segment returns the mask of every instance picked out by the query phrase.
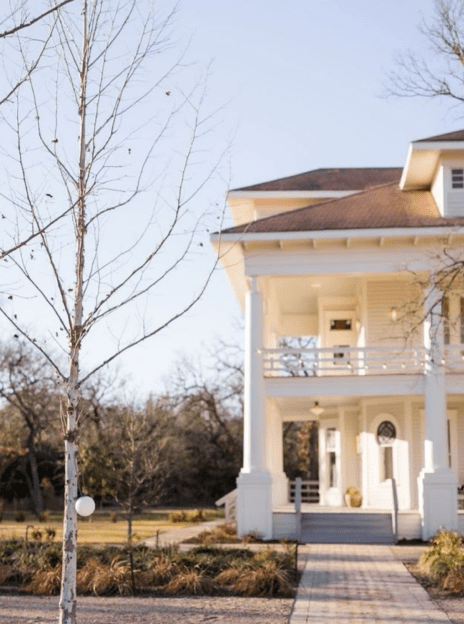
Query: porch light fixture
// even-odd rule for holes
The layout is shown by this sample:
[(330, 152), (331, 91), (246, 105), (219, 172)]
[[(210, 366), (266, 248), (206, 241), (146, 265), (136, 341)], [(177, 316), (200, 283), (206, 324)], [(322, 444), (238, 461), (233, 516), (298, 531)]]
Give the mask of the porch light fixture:
[(390, 313), (391, 320), (395, 322), (398, 318), (398, 311), (396, 307), (392, 307)]
[(310, 410), (311, 413), (317, 418), (323, 413), (324, 409), (319, 406), (319, 402), (317, 401), (315, 401), (314, 405)]
[(77, 499), (75, 503), (75, 507), (76, 511), (79, 515), (84, 517), (89, 516), (95, 511), (95, 502), (90, 496), (84, 496)]

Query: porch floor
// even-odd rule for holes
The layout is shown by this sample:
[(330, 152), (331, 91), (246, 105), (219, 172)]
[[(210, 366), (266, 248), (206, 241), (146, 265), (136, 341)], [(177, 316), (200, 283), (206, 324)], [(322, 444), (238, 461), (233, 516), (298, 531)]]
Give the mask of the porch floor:
[[(307, 503), (302, 503), (301, 508), (301, 513), (316, 513), (333, 514), (348, 513), (371, 514), (380, 513), (378, 514), (392, 513), (392, 509), (381, 509), (346, 507), (324, 506), (314, 503), (313, 504)], [(295, 508), (293, 503), (287, 503), (287, 504), (273, 507), (273, 513), (295, 513)], [(405, 510), (402, 512), (401, 510), (397, 513), (419, 513), (419, 510)]]

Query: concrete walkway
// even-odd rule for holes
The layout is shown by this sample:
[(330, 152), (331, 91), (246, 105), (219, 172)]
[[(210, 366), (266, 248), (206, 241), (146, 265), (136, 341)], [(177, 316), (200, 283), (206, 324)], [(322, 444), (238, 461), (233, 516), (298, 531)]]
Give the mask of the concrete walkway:
[(430, 599), (427, 593), (410, 574), (401, 562), (396, 559), (392, 547), (379, 545), (353, 545), (313, 544), (301, 547), (301, 556), (306, 558), (304, 569), (297, 596), (288, 624), (439, 624), (450, 623), (448, 616)]
[[(299, 562), (304, 571), (288, 624), (450, 624), (449, 618), (429, 597), (427, 593), (409, 573), (399, 558), (395, 557), (395, 552), (401, 553), (400, 557), (416, 561), (423, 547), (408, 549), (382, 545), (334, 544), (311, 544), (299, 547)], [(170, 531), (146, 540), (145, 544), (164, 546), (176, 544), (224, 521), (219, 520)], [(263, 544), (252, 544), (257, 548), (264, 548)]]
[(225, 520), (213, 520), (215, 521), (204, 522), (197, 524), (192, 524), (186, 527), (165, 532), (153, 537), (144, 540), (145, 544), (150, 547), (164, 547), (176, 544), (180, 544), (184, 541), (199, 534), (202, 531), (210, 529), (219, 524), (223, 524)]

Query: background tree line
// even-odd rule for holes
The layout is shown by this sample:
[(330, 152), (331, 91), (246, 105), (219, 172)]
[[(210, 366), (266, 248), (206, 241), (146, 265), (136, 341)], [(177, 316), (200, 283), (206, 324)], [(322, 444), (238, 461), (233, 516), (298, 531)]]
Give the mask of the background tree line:
[[(82, 401), (83, 425), (79, 435), (80, 492), (94, 496), (99, 504), (118, 504), (133, 514), (145, 506), (166, 505), (210, 504), (235, 487), (235, 481), (241, 466), (242, 440), (242, 372), (240, 363), (222, 364), (217, 357), (214, 362), (215, 376), (201, 373), (199, 366), (186, 361), (180, 362), (165, 392), (140, 402), (126, 401), (115, 392), (116, 381), (101, 377), (84, 388)], [(60, 435), (64, 397), (53, 370), (43, 358), (28, 345), (18, 340), (14, 345), (1, 347), (0, 364), (0, 396), (3, 400), (0, 411), (0, 497), (8, 500), (29, 499), (34, 512), (38, 514), (44, 510), (46, 496), (51, 484), (56, 497), (62, 497), (64, 479), (62, 445)]]
[[(235, 488), (235, 482), (242, 464), (243, 388), (242, 352), (239, 347), (219, 343), (217, 352), (211, 356), (209, 368), (204, 369), (199, 362), (183, 359), (172, 372), (165, 391), (139, 402), (124, 400), (118, 379), (101, 376), (84, 387), (82, 403), (83, 423), (79, 437), (80, 494), (89, 494), (101, 505), (119, 506), (129, 519), (148, 506), (207, 506)], [(64, 484), (64, 468), (61, 437), (62, 413), (65, 398), (51, 366), (28, 344), (17, 339), (13, 344), (0, 346), (0, 497), (10, 503), (29, 505), (37, 516), (48, 507), (56, 506), (61, 509)], [(289, 477), (317, 478), (317, 427), (312, 423), (286, 423), (283, 431), (285, 471)]]

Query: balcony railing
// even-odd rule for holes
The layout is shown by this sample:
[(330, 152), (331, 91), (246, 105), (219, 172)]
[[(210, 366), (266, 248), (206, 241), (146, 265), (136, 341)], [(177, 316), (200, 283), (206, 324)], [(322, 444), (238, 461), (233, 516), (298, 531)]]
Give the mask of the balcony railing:
[[(423, 373), (428, 359), (428, 353), (425, 347), (345, 347), (338, 346), (327, 348), (285, 348), (263, 349), (263, 363), (265, 376), (296, 377), (330, 376), (335, 375), (402, 374)], [(452, 345), (445, 348), (444, 360), (440, 363), (445, 366), (448, 372), (464, 372), (464, 345)]]

